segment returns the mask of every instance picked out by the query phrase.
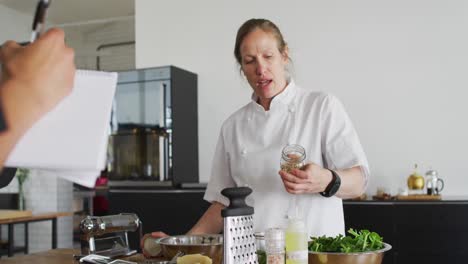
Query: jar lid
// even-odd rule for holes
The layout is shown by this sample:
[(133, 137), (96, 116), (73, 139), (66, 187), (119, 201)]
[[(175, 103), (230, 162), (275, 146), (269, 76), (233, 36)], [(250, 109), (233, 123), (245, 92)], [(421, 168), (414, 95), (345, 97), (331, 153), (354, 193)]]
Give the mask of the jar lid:
[(264, 239), (265, 237), (265, 233), (263, 232), (256, 232), (255, 234), (254, 232), (254, 237), (258, 239)]
[(265, 239), (269, 241), (278, 240), (284, 240), (285, 238), (285, 233), (283, 229), (279, 228), (271, 228), (267, 230), (265, 234)]
[(435, 170), (430, 170), (426, 172), (426, 175), (429, 176), (436, 176), (437, 177), (438, 176), (438, 172)]
[(280, 228), (270, 228), (266, 231), (265, 235), (266, 247), (267, 251), (275, 251), (284, 249), (285, 243), (285, 233), (284, 229)]

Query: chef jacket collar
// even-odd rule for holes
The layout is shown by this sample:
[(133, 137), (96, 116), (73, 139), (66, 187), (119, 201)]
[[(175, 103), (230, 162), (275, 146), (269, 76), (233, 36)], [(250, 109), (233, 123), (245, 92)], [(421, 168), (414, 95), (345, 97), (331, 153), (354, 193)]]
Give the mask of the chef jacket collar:
[[(270, 104), (270, 110), (286, 106), (286, 107), (291, 108), (293, 105), (293, 100), (297, 89), (295, 83), (293, 79), (289, 79), (289, 83), (288, 84), (282, 92), (275, 96), (272, 100)], [(260, 110), (265, 111), (263, 107), (258, 102), (257, 104), (258, 98), (258, 97), (254, 92), (251, 97), (253, 103), (255, 107), (253, 108)]]

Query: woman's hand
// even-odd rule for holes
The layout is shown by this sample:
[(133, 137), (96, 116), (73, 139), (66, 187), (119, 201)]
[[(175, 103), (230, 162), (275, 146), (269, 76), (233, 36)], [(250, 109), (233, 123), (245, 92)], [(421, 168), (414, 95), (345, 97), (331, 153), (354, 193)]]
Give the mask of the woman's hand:
[(300, 169), (292, 169), (290, 173), (280, 170), (278, 175), (280, 175), (284, 185), (287, 192), (292, 194), (313, 193), (318, 193), (324, 191), (327, 186), (332, 180), (332, 175), (329, 170), (325, 169), (318, 165), (313, 163), (309, 163), (304, 166)]
[(140, 246), (142, 250), (143, 255), (147, 258), (159, 256), (161, 252), (159, 245), (155, 243), (149, 243), (149, 247), (148, 244), (145, 248), (145, 240), (149, 238), (155, 238), (155, 239), (170, 236), (165, 233), (160, 231), (155, 232), (149, 233), (144, 235), (140, 242)]

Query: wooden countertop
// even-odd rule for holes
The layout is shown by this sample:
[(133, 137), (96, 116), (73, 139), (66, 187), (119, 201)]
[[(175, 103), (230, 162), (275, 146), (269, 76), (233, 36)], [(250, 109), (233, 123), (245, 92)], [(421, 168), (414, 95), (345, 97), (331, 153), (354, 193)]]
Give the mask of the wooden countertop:
[(2, 210), (4, 209), (0, 210), (0, 220), (15, 218), (23, 217), (27, 217), (32, 215), (32, 211), (22, 210)]
[(73, 255), (81, 253), (79, 250), (69, 249), (56, 249), (48, 251), (21, 256), (17, 256), (9, 258), (4, 259), (3, 256), (0, 262), (3, 264), (62, 264), (75, 264), (80, 262), (75, 261)]
[(70, 212), (52, 212), (50, 213), (46, 213), (34, 214), (27, 216), (10, 217), (6, 218), (0, 218), (0, 224), (7, 224), (21, 222), (25, 222), (43, 220), (55, 218), (69, 216), (70, 216), (74, 215)]
[[(21, 256), (17, 256), (9, 258), (2, 258), (0, 261), (1, 264), (79, 264), (79, 261), (75, 260), (73, 256), (81, 254), (79, 249), (56, 249), (43, 252), (37, 253)], [(125, 260), (144, 263), (145, 259), (141, 254), (137, 254), (130, 257), (124, 258)], [(156, 261), (158, 259), (152, 259)]]

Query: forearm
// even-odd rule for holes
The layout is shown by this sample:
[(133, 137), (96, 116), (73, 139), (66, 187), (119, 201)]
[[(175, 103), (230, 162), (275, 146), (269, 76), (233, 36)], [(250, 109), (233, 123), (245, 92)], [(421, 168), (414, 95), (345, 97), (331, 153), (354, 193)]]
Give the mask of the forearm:
[(189, 234), (216, 234), (220, 233), (223, 229), (223, 219), (221, 215), (221, 211), (225, 206), (217, 202), (213, 202), (211, 206), (207, 210), (204, 214), (188, 233)]
[(340, 176), (341, 180), (341, 185), (336, 194), (336, 196), (345, 199), (349, 198), (353, 198), (359, 196), (364, 192), (365, 182), (365, 176), (363, 171), (360, 166), (356, 166), (348, 169), (341, 170), (337, 170), (336, 173)]

